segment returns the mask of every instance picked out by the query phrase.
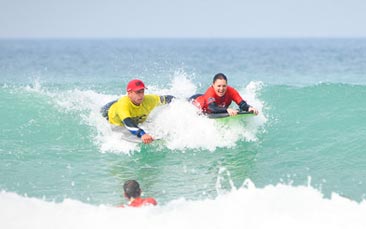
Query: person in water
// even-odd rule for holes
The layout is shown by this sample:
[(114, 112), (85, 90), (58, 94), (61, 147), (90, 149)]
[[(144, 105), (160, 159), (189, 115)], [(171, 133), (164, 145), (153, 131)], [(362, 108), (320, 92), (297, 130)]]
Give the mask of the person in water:
[(197, 94), (190, 97), (189, 100), (196, 106), (201, 109), (203, 113), (223, 113), (227, 112), (231, 116), (237, 115), (239, 111), (235, 109), (229, 108), (229, 107), (233, 100), (239, 107), (240, 111), (244, 111), (251, 112), (257, 115), (258, 114), (258, 110), (250, 105), (242, 98), (237, 90), (227, 84), (227, 77), (222, 73), (217, 73), (213, 79), (213, 83), (207, 90), (204, 94)]
[[(147, 205), (157, 205), (157, 201), (155, 199), (151, 197), (145, 198), (141, 198), (141, 191), (139, 183), (135, 180), (129, 180), (125, 182), (123, 186), (124, 191), (124, 195), (128, 200), (129, 202), (127, 206), (134, 207), (139, 207)], [(120, 206), (123, 207), (124, 207), (124, 205)]]
[(141, 139), (143, 143), (148, 144), (154, 140), (152, 136), (139, 127), (138, 124), (143, 123), (147, 118), (151, 111), (156, 107), (163, 104), (167, 104), (171, 102), (174, 96), (168, 95), (158, 96), (160, 95), (149, 94), (145, 95), (145, 89), (147, 89), (142, 81), (138, 79), (132, 79), (127, 85), (126, 92), (127, 90), (127, 95), (121, 97), (117, 100), (110, 102), (101, 108), (101, 113), (109, 122), (111, 124), (118, 127), (125, 127), (131, 134), (135, 135)]

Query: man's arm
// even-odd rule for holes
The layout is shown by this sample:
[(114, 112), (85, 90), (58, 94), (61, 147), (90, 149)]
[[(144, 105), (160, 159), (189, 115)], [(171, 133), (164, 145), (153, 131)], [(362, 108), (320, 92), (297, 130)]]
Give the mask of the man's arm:
[(135, 135), (140, 138), (145, 134), (146, 134), (144, 130), (140, 128), (133, 122), (131, 118), (125, 118), (123, 121), (124, 126), (131, 132), (131, 134)]
[(171, 102), (175, 97), (171, 95), (162, 95), (164, 96), (160, 96), (160, 101), (162, 104), (166, 104), (171, 103)]
[(137, 126), (132, 120), (131, 118), (125, 118), (123, 121), (124, 124), (127, 129), (134, 135), (135, 135), (140, 138), (143, 143), (147, 144), (151, 143), (154, 139), (153, 138), (150, 134), (145, 133), (145, 131)]

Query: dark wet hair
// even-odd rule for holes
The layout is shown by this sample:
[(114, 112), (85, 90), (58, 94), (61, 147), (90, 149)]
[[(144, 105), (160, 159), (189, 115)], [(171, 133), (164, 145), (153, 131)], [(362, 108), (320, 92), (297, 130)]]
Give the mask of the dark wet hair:
[(141, 190), (138, 182), (134, 180), (129, 180), (125, 182), (123, 186), (124, 191), (127, 198), (136, 198), (140, 196), (141, 192)]
[(221, 79), (225, 80), (227, 83), (227, 77), (222, 73), (218, 73), (214, 76), (213, 81), (214, 84), (216, 80)]

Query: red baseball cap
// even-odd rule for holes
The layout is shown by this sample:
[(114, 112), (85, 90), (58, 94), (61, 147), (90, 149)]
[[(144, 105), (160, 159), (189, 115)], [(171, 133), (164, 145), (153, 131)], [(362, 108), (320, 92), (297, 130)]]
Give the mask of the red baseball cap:
[(138, 79), (133, 79), (135, 80), (131, 80), (127, 85), (127, 92), (132, 91), (138, 91), (142, 89), (146, 89), (145, 85), (142, 81)]

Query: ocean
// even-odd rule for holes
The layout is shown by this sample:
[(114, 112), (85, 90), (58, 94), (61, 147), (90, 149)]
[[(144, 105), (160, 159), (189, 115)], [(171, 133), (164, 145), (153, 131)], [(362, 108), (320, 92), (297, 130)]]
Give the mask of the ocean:
[[(0, 40), (0, 105), (1, 109), (0, 140), (0, 228), (120, 228), (124, 227), (153, 228), (365, 228), (366, 190), (366, 39), (124, 39)], [(99, 111), (104, 104), (125, 94), (126, 83), (135, 77), (145, 81), (147, 94), (175, 95), (176, 99), (170, 104), (156, 108), (143, 126), (148, 132), (162, 139), (149, 145), (137, 144), (124, 141), (110, 127)], [(259, 116), (224, 121), (214, 120), (197, 115), (197, 109), (185, 100), (194, 93), (203, 93), (211, 83), (214, 74), (223, 72), (228, 78), (228, 84), (236, 88), (247, 102), (259, 109)], [(159, 206), (134, 209), (116, 207), (126, 203), (122, 188), (124, 181), (135, 178), (140, 184), (145, 197), (155, 197)]]

